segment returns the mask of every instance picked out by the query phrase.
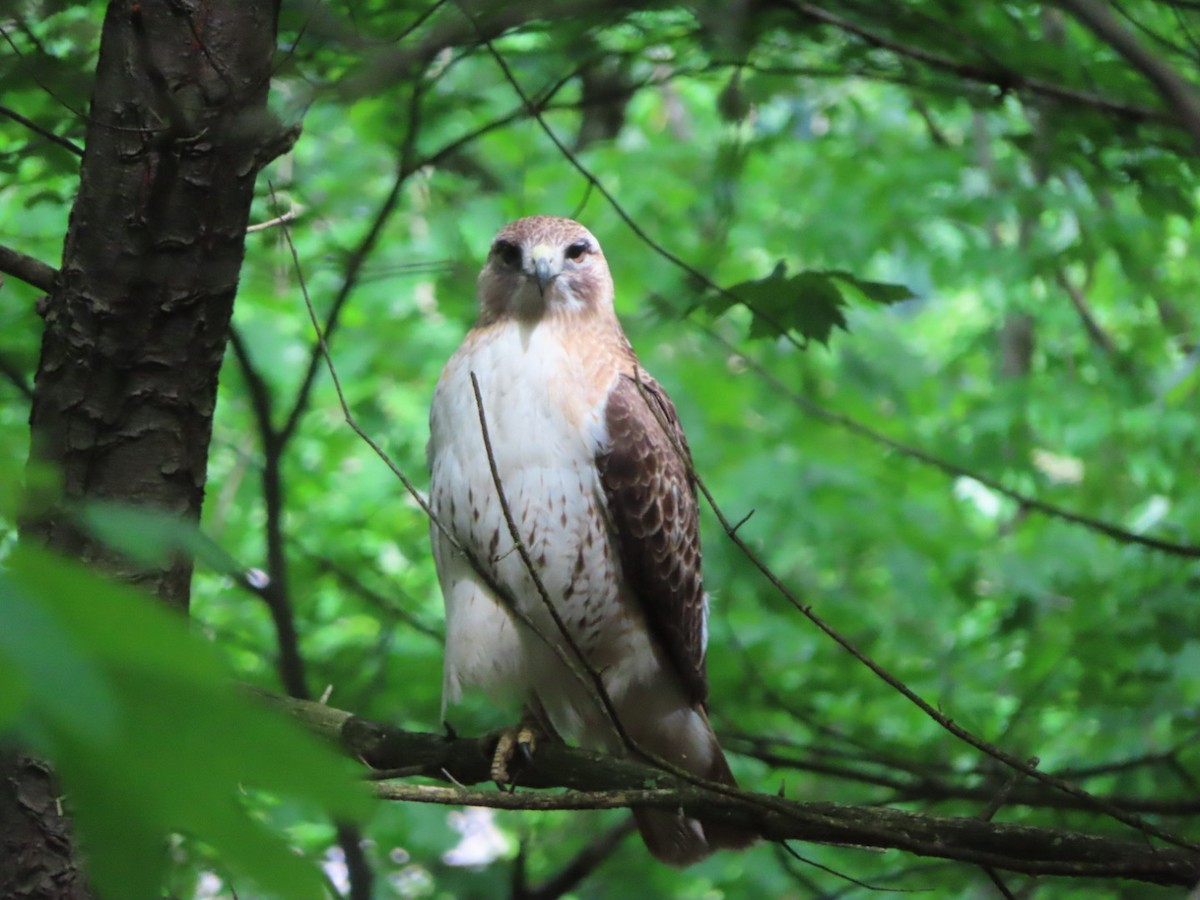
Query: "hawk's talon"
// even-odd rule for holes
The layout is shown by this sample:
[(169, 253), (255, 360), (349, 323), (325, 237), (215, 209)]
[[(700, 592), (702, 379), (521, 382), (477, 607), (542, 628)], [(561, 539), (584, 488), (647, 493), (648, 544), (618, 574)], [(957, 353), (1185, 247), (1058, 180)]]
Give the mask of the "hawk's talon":
[(516, 783), (515, 774), (519, 774), (519, 770), (531, 764), (538, 742), (542, 734), (535, 722), (524, 720), (516, 726), (502, 731), (497, 741), (490, 772), (491, 778), (500, 789), (511, 792), (515, 790)]

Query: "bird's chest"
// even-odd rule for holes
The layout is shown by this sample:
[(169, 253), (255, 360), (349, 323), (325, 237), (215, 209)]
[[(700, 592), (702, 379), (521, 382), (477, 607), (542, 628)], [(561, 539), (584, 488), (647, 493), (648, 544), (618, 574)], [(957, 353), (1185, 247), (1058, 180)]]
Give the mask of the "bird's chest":
[[(581, 630), (587, 631), (592, 606), (615, 592), (616, 576), (602, 490), (594, 459), (606, 440), (602, 403), (609, 385), (566, 347), (535, 329), (524, 331), (514, 324), (503, 333), (463, 349), (448, 364), (437, 387), (431, 420), (431, 501), (435, 514), (531, 615), (540, 620), (546, 612), (525, 561), (516, 548), (500, 498), (502, 492), (518, 535), (554, 604)], [(477, 400), (471, 376), (473, 372), (480, 392)]]

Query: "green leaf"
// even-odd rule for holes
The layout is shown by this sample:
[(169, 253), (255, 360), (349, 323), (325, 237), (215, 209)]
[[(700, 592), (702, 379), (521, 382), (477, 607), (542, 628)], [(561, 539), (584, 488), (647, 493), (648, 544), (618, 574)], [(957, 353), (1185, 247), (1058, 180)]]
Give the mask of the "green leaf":
[(752, 339), (773, 336), (790, 331), (797, 332), (802, 339), (827, 343), (834, 326), (846, 329), (846, 321), (841, 308), (845, 303), (840, 289), (831, 277), (821, 272), (805, 271), (789, 277), (784, 262), (780, 261), (770, 276), (762, 279), (735, 284), (706, 307), (717, 315), (729, 308), (737, 299), (754, 314), (749, 334)]
[(164, 564), (173, 556), (181, 553), (204, 563), (217, 572), (239, 578), (245, 570), (234, 558), (191, 523), (159, 511), (102, 501), (92, 501), (83, 505), (78, 514), (81, 524), (97, 538), (142, 565), (153, 566)]
[(854, 288), (863, 299), (882, 305), (889, 305), (911, 299), (915, 299), (916, 295), (906, 286), (898, 284), (861, 279), (848, 272), (837, 270), (829, 270), (823, 274), (832, 276)]
[[(0, 666), (16, 672), (27, 693), (11, 724), (19, 738), (52, 761), (64, 782), (89, 860), (89, 871), (101, 893), (116, 900), (156, 894), (167, 862), (163, 852), (168, 835), (180, 831), (205, 842), (231, 867), (279, 897), (311, 897), (323, 890), (318, 868), (298, 855), (247, 807), (246, 790), (268, 791), (342, 820), (363, 817), (368, 800), (342, 760), (276, 711), (266, 709), (234, 689), (210, 647), (187, 629), (186, 620), (130, 588), (109, 583), (78, 565), (23, 547), (12, 556), (0, 590), (0, 634), (22, 636), (26, 647), (0, 641)], [(63, 697), (109, 709), (109, 715), (64, 712)], [(41, 660), (62, 660), (66, 673), (50, 678)]]

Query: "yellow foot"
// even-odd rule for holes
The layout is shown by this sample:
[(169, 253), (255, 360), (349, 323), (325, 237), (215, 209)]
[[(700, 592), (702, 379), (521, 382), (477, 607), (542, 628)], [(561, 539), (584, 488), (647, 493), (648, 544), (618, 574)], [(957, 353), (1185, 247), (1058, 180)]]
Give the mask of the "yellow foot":
[(514, 771), (530, 763), (542, 733), (535, 723), (528, 721), (523, 721), (515, 727), (501, 732), (492, 761), (491, 772), (492, 779), (501, 789), (515, 786), (515, 780), (512, 776)]

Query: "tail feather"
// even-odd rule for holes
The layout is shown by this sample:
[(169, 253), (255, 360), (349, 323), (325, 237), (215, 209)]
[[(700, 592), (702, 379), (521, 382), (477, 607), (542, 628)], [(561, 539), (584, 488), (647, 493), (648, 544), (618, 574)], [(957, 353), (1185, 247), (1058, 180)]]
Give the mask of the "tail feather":
[[(644, 808), (634, 810), (633, 815), (644, 842), (650, 853), (658, 860), (673, 866), (684, 867), (699, 861), (719, 849), (742, 849), (753, 843), (757, 838), (755, 834), (732, 826), (687, 817), (683, 813), (669, 810)], [(683, 767), (709, 780), (732, 786), (737, 784), (717, 739), (701, 706), (697, 711), (708, 741), (705, 766), (700, 771), (687, 764), (687, 758), (680, 761)], [(674, 757), (675, 753), (663, 753), (667, 758)]]

